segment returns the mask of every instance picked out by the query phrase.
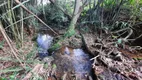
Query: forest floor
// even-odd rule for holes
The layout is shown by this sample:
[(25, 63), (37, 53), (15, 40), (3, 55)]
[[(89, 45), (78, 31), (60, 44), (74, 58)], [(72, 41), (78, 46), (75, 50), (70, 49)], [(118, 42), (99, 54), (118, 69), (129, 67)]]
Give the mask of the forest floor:
[[(141, 47), (131, 46), (119, 39), (115, 39), (111, 34), (104, 32), (100, 33), (89, 32), (85, 33), (78, 33), (72, 37), (63, 42), (63, 46), (68, 46), (74, 48), (82, 48), (82, 44), (86, 44), (83, 46), (85, 51), (93, 58), (89, 59), (93, 61), (92, 65), (93, 72), (96, 79), (101, 80), (142, 80), (142, 51)], [(17, 50), (18, 54), (17, 54), (21, 61), (22, 61), (23, 65), (19, 64), (19, 61), (13, 56), (11, 56), (12, 53), (8, 45), (4, 39), (0, 34), (0, 74), (2, 80), (18, 80), (37, 79), (50, 80), (55, 80), (48, 77), (50, 72), (55, 72), (54, 68), (59, 67), (54, 64), (50, 65), (49, 65), (53, 59), (52, 58), (48, 58), (48, 65), (46, 64), (45, 66), (44, 62), (47, 62), (47, 58), (45, 61), (41, 61), (36, 58), (38, 52), (37, 49), (36, 42), (31, 40), (34, 37), (28, 36), (27, 35), (23, 43), (23, 47), (19, 48), (18, 49), (16, 43), (12, 42), (13, 46)], [(22, 68), (24, 65), (25, 69)], [(31, 75), (34, 73), (34, 76)], [(41, 78), (41, 76), (43, 77), (45, 78)], [(58, 63), (61, 64), (63, 63)], [(35, 77), (36, 74), (36, 78)]]

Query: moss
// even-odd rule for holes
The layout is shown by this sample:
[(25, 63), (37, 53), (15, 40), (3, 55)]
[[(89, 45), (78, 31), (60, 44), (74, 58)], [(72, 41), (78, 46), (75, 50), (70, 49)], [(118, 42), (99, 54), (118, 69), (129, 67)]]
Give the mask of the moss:
[(61, 44), (58, 43), (54, 44), (51, 48), (50, 47), (48, 51), (51, 52), (60, 48), (61, 46)]

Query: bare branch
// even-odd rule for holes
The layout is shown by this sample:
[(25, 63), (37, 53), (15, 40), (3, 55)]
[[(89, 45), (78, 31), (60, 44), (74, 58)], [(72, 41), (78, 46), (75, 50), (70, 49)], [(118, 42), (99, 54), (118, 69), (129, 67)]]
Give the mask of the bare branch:
[(13, 54), (22, 66), (24, 69), (24, 65), (18, 57), (16, 52), (14, 48), (10, 42), (9, 38), (6, 34), (5, 30), (3, 28), (1, 21), (0, 22), (0, 30), (2, 34), (7, 42)]

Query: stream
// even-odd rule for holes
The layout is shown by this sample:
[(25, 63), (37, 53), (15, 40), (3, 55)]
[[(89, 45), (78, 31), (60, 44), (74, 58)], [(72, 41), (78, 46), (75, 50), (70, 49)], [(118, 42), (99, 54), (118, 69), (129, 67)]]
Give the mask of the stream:
[[(75, 49), (68, 46), (63, 46), (52, 54), (53, 58), (54, 58), (53, 63), (56, 64), (57, 68), (55, 72), (54, 77), (56, 77), (57, 80), (59, 79), (59, 80), (63, 78), (63, 76), (64, 76), (66, 80), (93, 80), (92, 77), (92, 61), (91, 63), (89, 54), (85, 53), (82, 49)], [(37, 39), (38, 47), (39, 47), (38, 52), (39, 57), (42, 59), (48, 56), (49, 56), (48, 50), (51, 45), (53, 41), (53, 37), (49, 36), (51, 35), (46, 34), (42, 35), (43, 34), (39, 34)]]

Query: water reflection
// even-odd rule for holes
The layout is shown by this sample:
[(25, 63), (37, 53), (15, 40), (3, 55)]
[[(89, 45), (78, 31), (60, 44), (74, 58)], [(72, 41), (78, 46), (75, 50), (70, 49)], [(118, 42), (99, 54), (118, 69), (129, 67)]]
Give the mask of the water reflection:
[[(70, 73), (74, 73), (75, 77), (80, 80), (88, 80), (88, 77), (91, 76), (91, 70), (92, 68), (90, 59), (89, 55), (85, 53), (82, 49), (75, 49), (68, 47), (63, 47), (58, 51), (56, 52), (54, 56), (55, 60), (54, 62), (57, 66), (57, 73), (62, 74), (64, 74), (64, 72)], [(72, 76), (70, 75), (69, 75), (70, 77)]]
[[(70, 47), (69, 47), (66, 46), (61, 48), (52, 55), (54, 59), (53, 63), (56, 64), (57, 68), (55, 75), (57, 78), (61, 79), (64, 74), (66, 73), (68, 74), (68, 78), (65, 79), (69, 80), (73, 80), (73, 75), (75, 76), (77, 80), (79, 79), (80, 80), (88, 80), (88, 78), (91, 74), (91, 68), (92, 68), (90, 59), (89, 55), (85, 53), (82, 49), (74, 49)], [(52, 43), (53, 39), (54, 38), (46, 34), (39, 34), (37, 40), (38, 45), (39, 49), (39, 53), (38, 53), (40, 58), (44, 58), (44, 57), (48, 56), (48, 50)]]

